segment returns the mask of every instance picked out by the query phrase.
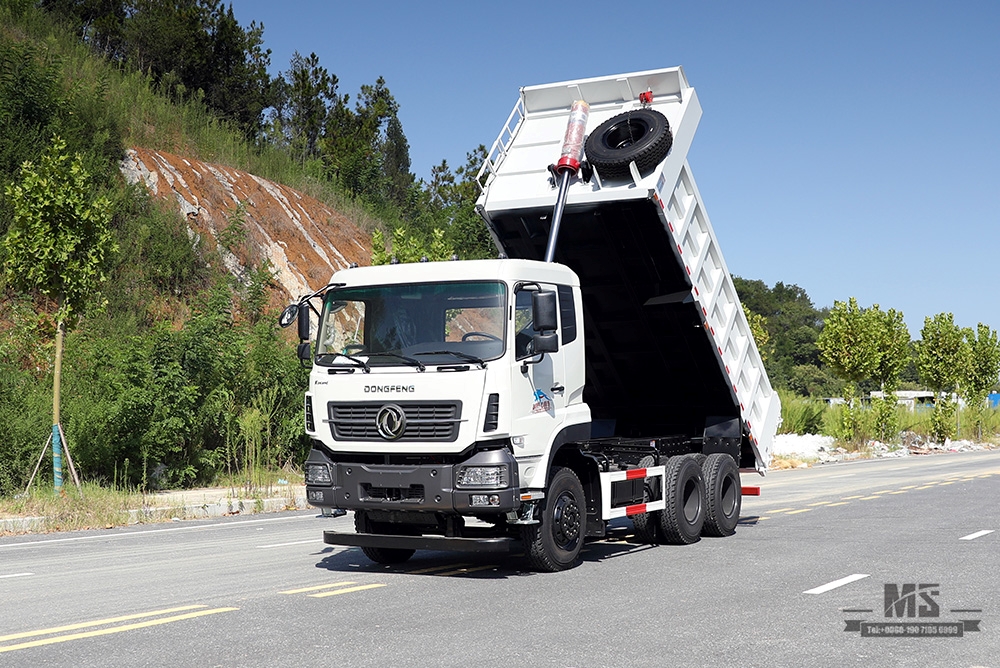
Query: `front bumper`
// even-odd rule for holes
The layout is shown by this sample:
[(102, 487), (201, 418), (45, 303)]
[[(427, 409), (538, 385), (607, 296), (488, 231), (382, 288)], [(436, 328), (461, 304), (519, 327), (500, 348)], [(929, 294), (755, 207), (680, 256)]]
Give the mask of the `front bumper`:
[(324, 544), (380, 548), (452, 551), (471, 551), (493, 553), (509, 553), (515, 540), (508, 537), (483, 537), (406, 536), (389, 534), (364, 534), (328, 531), (324, 533)]
[[(338, 508), (348, 510), (382, 510), (432, 512), (443, 512), (449, 514), (501, 513), (520, 507), (517, 463), (509, 451), (501, 448), (476, 452), (465, 461), (455, 464), (364, 464), (345, 462), (333, 462), (323, 450), (313, 448), (305, 465), (323, 464), (329, 468), (331, 483), (322, 485), (307, 483), (307, 501), (313, 506)], [(506, 467), (507, 487), (502, 489), (478, 488), (461, 488), (456, 485), (457, 472), (464, 466), (493, 466)], [(486, 496), (488, 504), (474, 503)]]

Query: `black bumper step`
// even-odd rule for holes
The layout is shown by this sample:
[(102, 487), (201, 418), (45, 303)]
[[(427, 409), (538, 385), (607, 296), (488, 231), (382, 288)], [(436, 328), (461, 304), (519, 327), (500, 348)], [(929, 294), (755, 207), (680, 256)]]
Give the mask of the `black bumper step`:
[(517, 540), (509, 537), (473, 538), (463, 537), (427, 536), (407, 536), (369, 533), (363, 534), (329, 531), (325, 531), (323, 535), (324, 544), (362, 547), (450, 551), (472, 551), (492, 553), (510, 553), (512, 544)]

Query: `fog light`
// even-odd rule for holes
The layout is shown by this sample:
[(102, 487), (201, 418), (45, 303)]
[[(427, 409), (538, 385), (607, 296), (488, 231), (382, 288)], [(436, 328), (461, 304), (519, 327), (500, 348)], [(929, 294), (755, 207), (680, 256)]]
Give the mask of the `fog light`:
[(463, 487), (504, 488), (508, 486), (506, 466), (466, 466), (460, 468), (456, 480), (456, 486)]
[(484, 494), (472, 494), (470, 497), (470, 505), (475, 507), (480, 506), (499, 506), (500, 502), (500, 496), (495, 494), (490, 495)]
[(324, 497), (323, 490), (307, 490), (307, 498), (309, 502), (322, 502)]
[(318, 463), (306, 463), (305, 468), (305, 481), (307, 484), (332, 485), (332, 475), (330, 469), (326, 464)]

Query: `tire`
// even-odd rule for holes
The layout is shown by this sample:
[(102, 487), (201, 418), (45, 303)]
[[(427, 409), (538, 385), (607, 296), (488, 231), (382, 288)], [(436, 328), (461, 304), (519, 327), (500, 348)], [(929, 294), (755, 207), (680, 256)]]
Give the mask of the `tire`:
[(703, 465), (706, 493), (706, 518), (702, 531), (702, 535), (719, 537), (733, 535), (740, 517), (741, 507), (741, 484), (738, 466), (731, 456), (720, 453), (715, 453), (708, 456)]
[(665, 496), (666, 508), (662, 511), (660, 526), (666, 543), (679, 545), (697, 542), (700, 538), (706, 515), (705, 488), (702, 469), (691, 456), (675, 456), (669, 458), (666, 465), (666, 491)]
[(641, 175), (647, 175), (669, 152), (673, 140), (668, 121), (662, 113), (651, 109), (637, 109), (617, 115), (601, 124), (588, 138), (585, 146), (586, 158), (604, 180), (624, 179), (630, 176), (629, 164), (634, 160)]
[[(397, 564), (405, 562), (411, 558), (416, 551), (412, 549), (361, 547), (362, 552), (372, 561), (379, 564)], [(391, 533), (386, 525), (369, 521), (363, 511), (355, 511), (354, 521), (356, 533)]]
[(523, 526), (522, 533), (526, 554), (533, 567), (540, 571), (555, 572), (569, 569), (576, 565), (584, 540), (584, 532), (586, 517), (586, 500), (581, 482), (573, 469), (554, 466), (541, 512), (542, 516), (539, 524)]
[[(635, 536), (641, 542), (654, 545), (659, 544), (660, 540), (659, 530), (660, 516), (660, 511), (653, 511), (632, 516)], [(659, 480), (655, 479), (647, 479), (644, 489), (644, 501), (647, 502), (660, 499), (661, 495)], [(655, 465), (655, 457), (648, 455), (638, 461), (637, 468), (648, 468)]]

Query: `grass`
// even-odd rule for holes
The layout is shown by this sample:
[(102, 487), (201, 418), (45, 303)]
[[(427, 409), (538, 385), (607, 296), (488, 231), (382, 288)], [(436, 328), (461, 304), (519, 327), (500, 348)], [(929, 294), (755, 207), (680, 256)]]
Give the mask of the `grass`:
[(152, 493), (103, 487), (94, 483), (83, 483), (80, 492), (71, 484), (66, 484), (61, 495), (56, 495), (50, 485), (34, 486), (28, 493), (10, 497), (0, 497), (0, 534), (42, 533), (91, 529), (107, 529), (124, 526), (208, 517), (207, 505), (226, 502), (228, 515), (260, 513), (266, 510), (265, 499), (282, 499), (286, 502), (279, 509), (293, 509), (297, 507), (295, 496), (296, 484), (301, 482), (301, 476), (294, 477), (283, 471), (261, 473), (263, 479), (270, 481), (266, 487), (257, 487), (249, 493), (243, 475), (220, 481), (221, 487), (183, 492)]

